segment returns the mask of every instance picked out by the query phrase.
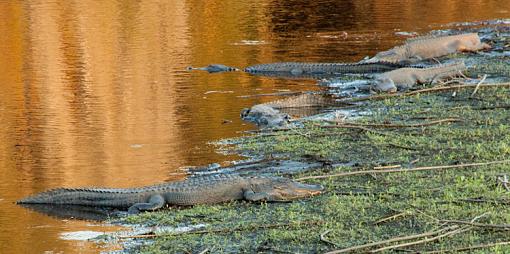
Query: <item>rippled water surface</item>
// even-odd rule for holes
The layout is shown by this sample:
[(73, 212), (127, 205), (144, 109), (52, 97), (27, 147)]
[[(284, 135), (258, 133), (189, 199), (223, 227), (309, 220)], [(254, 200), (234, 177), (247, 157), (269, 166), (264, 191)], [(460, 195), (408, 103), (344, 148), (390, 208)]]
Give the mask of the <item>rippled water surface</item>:
[(183, 177), (178, 168), (188, 165), (201, 165), (238, 159), (237, 157), (217, 154), (208, 142), (239, 135), (239, 131), (255, 128), (239, 119), (240, 109), (270, 99), (263, 97), (240, 98), (241, 95), (318, 89), (312, 81), (291, 81), (250, 76), (243, 73), (211, 74), (185, 71), (185, 67), (219, 63), (240, 67), (261, 63), (280, 61), (357, 61), (380, 50), (389, 48), (405, 39), (399, 32), (425, 32), (453, 22), (475, 21), (510, 17), (510, 0), (470, 0), (392, 1), (388, 0), (334, 1), (263, 0), (259, 1), (219, 1), (173, 0), (169, 1), (0, 1), (0, 252), (5, 253), (96, 253), (103, 247), (87, 242), (66, 240), (60, 235), (76, 231), (104, 231), (110, 229), (93, 222), (53, 218), (13, 205), (14, 201), (24, 196), (55, 187), (88, 186), (130, 187), (164, 182)]

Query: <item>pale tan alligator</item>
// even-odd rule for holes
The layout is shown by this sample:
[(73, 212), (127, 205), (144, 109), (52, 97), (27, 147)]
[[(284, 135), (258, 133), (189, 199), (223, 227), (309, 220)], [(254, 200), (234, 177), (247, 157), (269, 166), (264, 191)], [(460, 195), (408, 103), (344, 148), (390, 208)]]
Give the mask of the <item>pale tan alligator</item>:
[(480, 38), (477, 33), (466, 33), (457, 35), (441, 36), (437, 37), (433, 36), (426, 36), (409, 39), (404, 45), (395, 47), (389, 50), (378, 53), (372, 58), (363, 62), (379, 62), (381, 61), (398, 63), (402, 62), (413, 63), (426, 59), (435, 58), (458, 52), (474, 52), (485, 49), (490, 49), (491, 47), (487, 44), (480, 41)]
[(458, 61), (450, 64), (442, 64), (427, 68), (402, 68), (377, 75), (373, 84), (373, 90), (380, 92), (396, 92), (397, 90), (407, 89), (416, 84), (421, 84), (455, 76), (467, 69), (463, 61)]
[(322, 107), (335, 104), (334, 98), (321, 94), (305, 93), (299, 95), (286, 98), (269, 102), (263, 104), (271, 107), (275, 109), (291, 108), (312, 107)]

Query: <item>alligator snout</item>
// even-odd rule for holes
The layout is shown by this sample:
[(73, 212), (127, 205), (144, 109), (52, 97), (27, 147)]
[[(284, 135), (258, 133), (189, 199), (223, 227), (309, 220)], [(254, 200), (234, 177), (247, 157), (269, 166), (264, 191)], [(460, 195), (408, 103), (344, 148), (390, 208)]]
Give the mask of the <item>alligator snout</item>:
[(205, 67), (197, 67), (197, 68), (190, 66), (185, 69), (189, 71), (192, 70), (202, 70), (206, 71), (210, 73), (227, 72), (235, 72), (240, 70), (237, 68), (224, 65), (220, 64), (211, 64)]

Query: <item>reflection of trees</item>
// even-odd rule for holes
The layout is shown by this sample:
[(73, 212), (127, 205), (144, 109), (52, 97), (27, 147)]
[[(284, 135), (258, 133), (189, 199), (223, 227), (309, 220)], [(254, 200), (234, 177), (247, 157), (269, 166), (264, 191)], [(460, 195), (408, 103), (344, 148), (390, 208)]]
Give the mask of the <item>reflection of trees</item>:
[(355, 6), (354, 1), (338, 1), (334, 0), (322, 1), (293, 0), (283, 1), (274, 0), (269, 7), (268, 12), (270, 16), (270, 26), (273, 33), (293, 36), (297, 33), (305, 33), (329, 31), (340, 31), (350, 29), (356, 26), (356, 25), (361, 18), (354, 13)]
[[(183, 146), (179, 126), (176, 125), (175, 88), (176, 79), (172, 72), (180, 63), (184, 67), (182, 60), (173, 58), (173, 52), (184, 52), (188, 44), (186, 33), (186, 19), (183, 3), (164, 2), (160, 3), (83, 1), (67, 1), (56, 3), (31, 1), (27, 2), (0, 2), (0, 69), (0, 140), (0, 175), (4, 180), (1, 188), (4, 201), (0, 203), (11, 222), (0, 222), (4, 230), (0, 232), (0, 246), (11, 246), (5, 252), (22, 253), (27, 249), (38, 252), (48, 249), (48, 245), (37, 246), (32, 243), (54, 242), (57, 236), (45, 229), (23, 232), (33, 225), (52, 225), (53, 231), (55, 222), (50, 219), (13, 206), (11, 202), (20, 197), (57, 186), (107, 185), (112, 186), (138, 186), (168, 180), (168, 172), (183, 164), (180, 150), (175, 148)], [(67, 243), (59, 242), (50, 247), (69, 251)], [(10, 217), (12, 212), (21, 212), (20, 216)], [(133, 144), (142, 144), (141, 148), (132, 147)]]

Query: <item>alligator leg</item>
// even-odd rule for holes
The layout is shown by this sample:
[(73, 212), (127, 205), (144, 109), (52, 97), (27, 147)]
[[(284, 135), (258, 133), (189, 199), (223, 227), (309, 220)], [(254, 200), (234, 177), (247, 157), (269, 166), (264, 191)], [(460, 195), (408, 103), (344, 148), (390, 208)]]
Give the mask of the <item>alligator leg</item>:
[(147, 203), (137, 203), (128, 208), (128, 213), (131, 214), (136, 214), (143, 211), (152, 211), (163, 207), (166, 203), (166, 202), (163, 196), (158, 194), (159, 195), (152, 195), (149, 199)]

